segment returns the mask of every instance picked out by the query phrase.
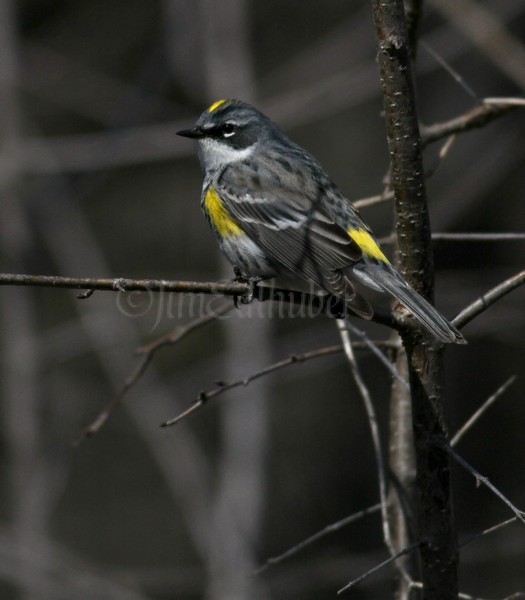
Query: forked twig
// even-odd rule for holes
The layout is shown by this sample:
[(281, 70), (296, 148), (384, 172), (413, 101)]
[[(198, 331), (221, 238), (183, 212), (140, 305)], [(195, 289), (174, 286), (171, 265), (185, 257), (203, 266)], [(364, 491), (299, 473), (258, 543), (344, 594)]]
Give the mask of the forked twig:
[(229, 312), (234, 308), (233, 304), (228, 303), (201, 317), (196, 318), (185, 325), (177, 327), (175, 330), (163, 336), (146, 346), (140, 349), (142, 355), (141, 359), (133, 372), (119, 391), (107, 405), (90, 424), (83, 428), (80, 432), (79, 441), (86, 437), (92, 436), (96, 434), (104, 424), (112, 413), (122, 401), (127, 393), (138, 381), (153, 358), (154, 354), (163, 346), (175, 344), (186, 336), (191, 332), (207, 324), (212, 322), (217, 318)]

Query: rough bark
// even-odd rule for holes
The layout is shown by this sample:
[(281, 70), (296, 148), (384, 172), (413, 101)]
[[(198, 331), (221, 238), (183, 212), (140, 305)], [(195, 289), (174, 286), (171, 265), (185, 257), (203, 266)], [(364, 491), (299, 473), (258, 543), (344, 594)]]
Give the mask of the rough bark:
[[(428, 299), (433, 299), (433, 264), (430, 243), (431, 238), (426, 199), (420, 137), (410, 62), (410, 47), (402, 0), (383, 1), (374, 0), (373, 5), (378, 41), (378, 57), (383, 91), (388, 142), (391, 161), (392, 184), (395, 191), (400, 267), (406, 279)], [(457, 571), (458, 555), (450, 484), (449, 461), (442, 445), (447, 435), (442, 399), (442, 352), (440, 347), (415, 329), (407, 317), (407, 326), (402, 336), (408, 359), (409, 376), (411, 387), (414, 444), (416, 453), (416, 468), (418, 539), (426, 542), (421, 548), (421, 574), (423, 586), (423, 598), (430, 600), (448, 600), (457, 597)]]

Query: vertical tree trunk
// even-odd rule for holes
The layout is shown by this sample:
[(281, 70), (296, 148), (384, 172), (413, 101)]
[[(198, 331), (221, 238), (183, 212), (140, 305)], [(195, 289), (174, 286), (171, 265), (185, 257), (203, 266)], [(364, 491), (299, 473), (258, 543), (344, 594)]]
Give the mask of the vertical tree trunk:
[[(410, 48), (402, 0), (381, 1), (373, 0), (374, 16), (378, 40), (378, 55), (384, 98), (393, 187), (395, 192), (400, 266), (405, 278), (421, 293), (431, 300), (433, 291), (433, 268), (420, 139), (410, 61)], [(409, 378), (411, 386), (413, 430), (417, 472), (416, 479), (417, 495), (418, 539), (424, 542), (421, 551), (423, 598), (430, 600), (449, 600), (457, 597), (457, 570), (458, 554), (450, 485), (449, 460), (442, 446), (447, 434), (442, 402), (442, 353), (439, 344), (408, 326), (402, 336), (408, 359)]]

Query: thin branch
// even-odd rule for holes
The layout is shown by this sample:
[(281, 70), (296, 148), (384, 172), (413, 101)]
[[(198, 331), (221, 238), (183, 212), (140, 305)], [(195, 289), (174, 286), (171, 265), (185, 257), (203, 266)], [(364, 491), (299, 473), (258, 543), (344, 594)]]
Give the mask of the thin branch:
[[(525, 240), (525, 233), (519, 232), (489, 233), (483, 232), (484, 233), (461, 232), (454, 233), (442, 232), (436, 232), (431, 235), (432, 241), (474, 242), (489, 242), (512, 241), (520, 241)], [(382, 245), (390, 245), (396, 243), (396, 238), (395, 234), (391, 234), (378, 239), (378, 242)]]
[(516, 376), (513, 375), (490, 396), (482, 405), (479, 409), (475, 411), (471, 417), (466, 422), (456, 433), (450, 440), (450, 444), (452, 447), (456, 446), (463, 437), (481, 417), (504, 393), (516, 380)]
[[(395, 555), (377, 565), (359, 577), (348, 584), (337, 593), (340, 594), (361, 582), (368, 577), (385, 566), (423, 545), (423, 542), (419, 541), (405, 548)], [(484, 530), (464, 540), (459, 546), (463, 547), (475, 541), (480, 538), (495, 532), (507, 526), (516, 521), (519, 517), (513, 517)], [(409, 581), (409, 588), (422, 589), (423, 586), (421, 582), (413, 581)], [(475, 600), (472, 596), (460, 593), (457, 598), (467, 598)], [(517, 593), (503, 600), (522, 597), (520, 592)]]
[(408, 554), (412, 552), (423, 545), (423, 542), (417, 542), (405, 548), (393, 556), (390, 557), (386, 560), (364, 573), (356, 579), (350, 582), (338, 591), (337, 594), (340, 595), (359, 584), (365, 579), (379, 570), (397, 560), (403, 556)]
[(519, 97), (486, 97), (482, 99), (483, 104), (496, 105), (504, 105), (506, 104), (518, 106), (525, 106), (525, 98)]
[(477, 482), (486, 486), (508, 506), (513, 511), (519, 521), (520, 520), (525, 526), (525, 512), (520, 510), (510, 502), (510, 500), (491, 483), (488, 478), (482, 475), (471, 465), (451, 448), (450, 445), (446, 444), (442, 446), (448, 454), (474, 476)]
[(387, 484), (387, 473), (375, 409), (368, 389), (361, 375), (355, 356), (353, 345), (350, 338), (347, 322), (343, 319), (336, 321), (343, 345), (344, 351), (351, 368), (354, 379), (364, 404), (367, 415), (376, 459), (379, 482), (379, 487), (383, 532), (384, 542), (393, 557), (395, 552), (390, 529), (390, 525), (388, 513)]
[(421, 124), (420, 128), (423, 146), (425, 146), (450, 135), (465, 132), (477, 128), (483, 127), (488, 123), (515, 109), (519, 105), (508, 102), (502, 102), (500, 103), (483, 103), (475, 106), (461, 115), (444, 122), (426, 126)]
[(89, 278), (20, 274), (0, 273), (0, 285), (8, 285), (40, 287), (80, 289), (95, 291), (130, 292), (136, 291), (151, 292), (172, 292), (185, 293), (220, 294), (232, 296), (241, 296), (249, 293), (250, 287), (247, 283), (237, 282), (220, 283), (216, 282), (200, 282), (169, 280), (120, 278)]
[(365, 198), (359, 199), (353, 202), (354, 208), (360, 209), (371, 206), (392, 201), (394, 198), (394, 192), (391, 190), (386, 190), (378, 195), (373, 196)]
[[(90, 297), (94, 291), (163, 293), (177, 293), (219, 295), (231, 296), (235, 298), (252, 298), (262, 302), (271, 301), (292, 304), (303, 307), (309, 316), (317, 316), (323, 314), (334, 317), (343, 317), (347, 312), (344, 303), (331, 295), (323, 295), (262, 285), (253, 286), (244, 282), (203, 282), (172, 280), (117, 278), (86, 278), (7, 273), (0, 273), (0, 285), (11, 285), (89, 290), (88, 294), (82, 294), (82, 297)], [(392, 313), (376, 310), (371, 321), (396, 329), (400, 328)], [(353, 312), (350, 316), (356, 316)]]
[(201, 391), (196, 401), (187, 409), (175, 417), (162, 423), (160, 427), (167, 427), (175, 425), (184, 418), (201, 408), (207, 401), (237, 387), (246, 386), (253, 381), (268, 374), (294, 364), (305, 362), (312, 359), (341, 352), (343, 348), (339, 345), (334, 346), (330, 346), (296, 355), (293, 355), (285, 359), (268, 366), (250, 375), (246, 378), (227, 383), (222, 382), (216, 387), (208, 391)]
[(423, 0), (407, 0), (405, 3), (405, 10), (408, 34), (408, 38), (410, 46), (411, 56), (414, 61), (417, 51), (417, 45), (419, 41), (418, 36), (419, 25), (422, 14)]
[(504, 26), (500, 19), (483, 3), (479, 3), (474, 0), (429, 0), (433, 8), (447, 18), (453, 27), (457, 28), (490, 61), (522, 89), (525, 87), (525, 49), (520, 39)]
[[(291, 355), (287, 358), (272, 364), (244, 378), (229, 382), (221, 382), (213, 389), (206, 391), (202, 391), (196, 401), (188, 408), (175, 417), (161, 424), (162, 427), (172, 426), (199, 409), (208, 401), (229, 391), (238, 387), (245, 387), (253, 381), (276, 371), (295, 364), (299, 364), (314, 359), (342, 352), (343, 348), (342, 345), (334, 345), (303, 353)], [(396, 348), (398, 343), (388, 341), (370, 342), (377, 347)], [(369, 345), (364, 342), (359, 343), (354, 343), (354, 348), (359, 349), (369, 349)]]
[(187, 335), (197, 329), (232, 311), (235, 307), (229, 303), (224, 305), (201, 317), (194, 319), (184, 326), (180, 326), (150, 343), (139, 348), (138, 352), (148, 357), (152, 355), (163, 346), (175, 344)]
[(525, 283), (525, 270), (518, 273), (512, 277), (502, 282), (487, 292), (461, 311), (451, 322), (460, 329), (466, 325), (482, 313), (499, 300), (509, 293)]
[(396, 367), (385, 355), (372, 340), (368, 337), (366, 333), (351, 324), (347, 322), (347, 326), (352, 332), (363, 340), (363, 342), (387, 369), (395, 379), (399, 381), (406, 390), (410, 389), (409, 383), (407, 381), (399, 372)]
[(279, 563), (289, 558), (305, 548), (316, 542), (329, 534), (337, 531), (348, 525), (357, 521), (368, 515), (377, 513), (381, 508), (381, 504), (379, 503), (365, 509), (344, 518), (325, 527), (311, 536), (300, 542), (281, 554), (270, 558), (260, 567), (253, 574), (258, 575), (264, 572), (270, 567)]
[(512, 517), (491, 527), (484, 530), (471, 536), (459, 544), (459, 547), (463, 547), (485, 536), (495, 532), (517, 521), (518, 517)]
[(214, 321), (219, 317), (229, 312), (234, 308), (233, 305), (226, 304), (212, 312), (191, 321), (186, 326), (181, 326), (140, 349), (142, 357), (135, 369), (119, 391), (103, 410), (102, 410), (92, 422), (81, 430), (79, 441), (86, 437), (94, 436), (105, 423), (111, 414), (120, 404), (128, 392), (139, 380), (148, 366), (157, 350), (164, 346), (175, 344), (191, 332), (201, 327)]
[(432, 240), (441, 241), (447, 241), (468, 242), (472, 241), (476, 242), (483, 241), (508, 241), (525, 240), (525, 233), (520, 232), (490, 233), (472, 233), (468, 232), (460, 233), (443, 233), (439, 232), (432, 234)]
[[(458, 600), (489, 600), (461, 592), (457, 596)], [(517, 592), (499, 600), (516, 600), (520, 598), (525, 598), (525, 593), (521, 592)], [(411, 582), (410, 588), (415, 589), (423, 589), (423, 584), (420, 582)]]
[(468, 95), (476, 101), (479, 102), (481, 101), (478, 95), (474, 90), (467, 82), (460, 73), (453, 68), (451, 64), (447, 61), (427, 43), (421, 39), (420, 43), (427, 53), (431, 55), (460, 86), (466, 91)]

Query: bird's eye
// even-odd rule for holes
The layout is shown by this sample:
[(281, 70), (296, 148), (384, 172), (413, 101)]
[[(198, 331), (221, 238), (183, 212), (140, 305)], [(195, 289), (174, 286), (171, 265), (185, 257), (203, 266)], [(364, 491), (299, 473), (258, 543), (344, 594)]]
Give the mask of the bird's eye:
[(235, 125), (231, 123), (227, 123), (223, 125), (222, 129), (222, 133), (223, 137), (230, 137), (234, 135), (235, 133)]

